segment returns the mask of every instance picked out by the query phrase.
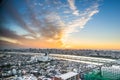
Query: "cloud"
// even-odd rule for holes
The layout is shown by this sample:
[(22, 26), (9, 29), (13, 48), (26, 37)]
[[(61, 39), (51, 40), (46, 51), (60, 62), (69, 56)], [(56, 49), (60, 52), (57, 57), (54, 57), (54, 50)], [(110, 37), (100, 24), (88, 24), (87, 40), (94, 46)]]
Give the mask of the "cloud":
[(79, 18), (72, 20), (71, 22), (67, 22), (69, 23), (65, 25), (69, 27), (66, 27), (64, 31), (66, 31), (63, 33), (65, 33), (63, 38), (62, 39), (63, 43), (66, 43), (63, 45), (68, 46), (69, 46), (67, 42), (70, 40), (68, 40), (69, 36), (70, 34), (71, 36), (71, 33), (77, 32), (77, 29), (80, 28), (80, 29), (84, 28), (87, 22), (91, 19), (93, 15), (97, 14), (99, 12), (98, 8), (98, 4), (96, 4), (92, 5), (91, 7), (89, 7), (85, 10), (84, 11), (84, 12), (80, 14), (81, 15), (77, 17)]
[(21, 44), (22, 46), (22, 43), (20, 41), (13, 39), (5, 37), (0, 37), (0, 41), (1, 40), (11, 43), (17, 44)]
[[(36, 32), (36, 35), (34, 36), (38, 37), (42, 37), (46, 39), (50, 39), (57, 40), (61, 39), (63, 30), (63, 28), (62, 28), (64, 23), (62, 21), (60, 18), (59, 14), (58, 16), (56, 12), (47, 10), (44, 10), (44, 6), (42, 10), (38, 11), (38, 14), (33, 11), (36, 7), (36, 5), (31, 5), (31, 2), (27, 0), (26, 2), (29, 14), (29, 18), (32, 24), (32, 25), (37, 29), (33, 31)], [(41, 4), (46, 6), (47, 3), (47, 6), (51, 4), (46, 2), (45, 4)], [(38, 19), (36, 18), (40, 16), (44, 16), (43, 17), (42, 19)], [(40, 36), (37, 36), (38, 33)], [(27, 36), (26, 38), (28, 38)], [(29, 37), (30, 39), (30, 36)]]
[(18, 11), (17, 8), (14, 8), (16, 7), (11, 4), (7, 4), (9, 5), (5, 5), (4, 7), (11, 17), (14, 19), (15, 23), (17, 23), (17, 24), (21, 26), (19, 27), (21, 27), (25, 30), (32, 34), (36, 34), (35, 33), (31, 28), (30, 30), (30, 26), (29, 28), (26, 22), (25, 22), (21, 15)]
[(0, 48), (6, 48), (4, 49), (9, 48), (24, 48), (26, 47), (20, 44), (12, 43), (7, 41), (1, 40), (0, 41)]
[(87, 22), (91, 19), (93, 15), (97, 14), (99, 12), (98, 8), (98, 4), (96, 4), (92, 5), (89, 9), (88, 7), (84, 12), (80, 14), (79, 18), (72, 21), (73, 22), (68, 23), (68, 26), (70, 26), (70, 28), (74, 28), (78, 27), (83, 28)]
[[(1, 24), (0, 28), (0, 42), (2, 43), (1, 41), (3, 41), (13, 44), (11, 43), (18, 45), (22, 45), (22, 44), (21, 40), (25, 38), (21, 36), (16, 34), (16, 32), (12, 31), (5, 27), (4, 28)], [(2, 46), (1, 44), (0, 46)], [(3, 43), (3, 44), (4, 44), (5, 43)]]
[(68, 1), (70, 8), (73, 12), (73, 14), (78, 16), (79, 15), (79, 11), (77, 9), (75, 5), (75, 0), (68, 0)]
[[(54, 45), (59, 44), (60, 47), (64, 46), (68, 46), (70, 45), (66, 45), (69, 35), (79, 30), (76, 29), (79, 29), (84, 28), (85, 24), (92, 18), (92, 16), (99, 12), (98, 7), (99, 5), (96, 3), (93, 4), (89, 6), (81, 11), (78, 9), (77, 8), (75, 4), (75, 0), (68, 0), (68, 3), (62, 3), (62, 2), (57, 0), (54, 2), (53, 3), (49, 1), (50, 2), (45, 2), (48, 0), (43, 1), (43, 3), (37, 2), (36, 0), (33, 0), (33, 2), (28, 0), (26, 0), (25, 5), (26, 3), (26, 8), (24, 12), (24, 14), (21, 14), (19, 10), (21, 9), (17, 8), (13, 8), (16, 6), (15, 5), (9, 4), (9, 5), (5, 7), (7, 11), (14, 20), (15, 22), (15, 24), (17, 24), (22, 28), (28, 32), (28, 34), (22, 35), (17, 35), (17, 33), (10, 30), (2, 27), (0, 33), (1, 33), (0, 36), (5, 37), (11, 38), (14, 39), (22, 39), (22, 42), (26, 42), (26, 45), (30, 40), (31, 44), (33, 40), (35, 45), (36, 41), (38, 43), (43, 42), (40, 40), (44, 40), (44, 42), (49, 43), (47, 44), (54, 43)], [(26, 23), (29, 22), (30, 24)], [(33, 4), (36, 3), (38, 3), (37, 4)], [(41, 4), (39, 5), (38, 5), (39, 3)], [(26, 18), (27, 16), (27, 20)], [(6, 33), (7, 31), (7, 35)], [(38, 45), (37, 43), (36, 45)], [(26, 21), (28, 22), (25, 22)]]
[(62, 36), (62, 35), (65, 25), (57, 14), (53, 13), (49, 13), (48, 17), (47, 15), (46, 17), (44, 23), (45, 21), (44, 25), (45, 23), (45, 26), (40, 28), (40, 32), (42, 36), (49, 38), (51, 38), (56, 39), (56, 40), (61, 38)]
[(23, 37), (27, 38), (25, 39), (35, 39), (33, 36), (27, 35)]
[(23, 37), (16, 34), (16, 32), (10, 30), (4, 26), (0, 25), (0, 36), (2, 37), (6, 37), (16, 39), (23, 39)]
[(37, 32), (40, 32), (41, 37), (42, 37), (48, 40), (49, 42), (49, 40), (55, 42), (56, 44), (60, 43), (59, 47), (60, 46), (63, 44), (61, 40), (61, 39), (64, 35), (64, 31), (65, 25), (64, 23), (59, 16), (55, 13), (49, 13), (49, 15), (44, 18), (44, 24), (43, 22), (44, 26), (40, 27), (39, 26), (39, 31)]

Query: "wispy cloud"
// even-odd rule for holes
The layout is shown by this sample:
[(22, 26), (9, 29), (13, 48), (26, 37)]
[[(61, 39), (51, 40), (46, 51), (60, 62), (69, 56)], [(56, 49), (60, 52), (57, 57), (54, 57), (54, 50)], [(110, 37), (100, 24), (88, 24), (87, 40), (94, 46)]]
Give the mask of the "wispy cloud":
[(5, 37), (0, 37), (0, 40), (5, 41), (11, 43), (23, 45), (22, 44), (20, 41), (13, 39)]
[(70, 28), (74, 28), (78, 27), (83, 28), (86, 23), (92, 18), (92, 16), (99, 12), (98, 8), (98, 4), (95, 4), (85, 10), (84, 11), (84, 12), (80, 14), (80, 16), (76, 19), (69, 23), (68, 22), (68, 26), (70, 26)]
[(75, 5), (75, 0), (68, 0), (68, 1), (70, 8), (73, 12), (73, 14), (78, 16), (79, 15), (79, 11), (77, 9)]
[(1, 25), (0, 28), (0, 41), (3, 41), (4, 43), (4, 41), (8, 43), (12, 43), (18, 45), (22, 45), (24, 44), (20, 41), (23, 39), (25, 39), (23, 36), (15, 34), (17, 33), (8, 29), (4, 26)]
[(77, 19), (72, 20), (72, 21), (67, 23), (67, 24), (65, 25), (69, 27), (66, 27), (65, 32), (63, 39), (62, 39), (65, 44), (63, 45), (67, 44), (69, 36), (71, 33), (77, 32), (77, 29), (80, 28), (81, 28), (81, 29), (85, 27), (86, 23), (91, 19), (93, 15), (97, 14), (99, 12), (98, 8), (98, 4), (94, 4), (92, 5), (83, 11), (83, 13), (80, 13)]
[(0, 37), (5, 37), (15, 39), (23, 39), (23, 37), (19, 35), (17, 35), (17, 33), (13, 31), (9, 30), (9, 29), (2, 25), (0, 25)]
[[(48, 1), (46, 0), (42, 2), (44, 3), (38, 2), (35, 0), (32, 1), (26, 0), (26, 10), (23, 15), (18, 11), (20, 9), (14, 8), (14, 5), (10, 4), (8, 5), (10, 6), (6, 6), (6, 10), (8, 11), (10, 15), (20, 27), (27, 31), (30, 34), (21, 35), (22, 39), (26, 41), (27, 40), (38, 41), (42, 39), (46, 40), (44, 41), (50, 43), (55, 43), (60, 45), (58, 46), (69, 46), (64, 43), (66, 43), (68, 38), (70, 34), (76, 32), (78, 28), (84, 28), (85, 24), (92, 18), (92, 16), (99, 12), (98, 7), (99, 6), (97, 3), (91, 4), (86, 8), (81, 11), (80, 10), (75, 4), (75, 0), (68, 0), (68, 2), (66, 3), (62, 3), (62, 2), (58, 0), (54, 1)], [(6, 29), (1, 33), (4, 35), (0, 35), (0, 36), (7, 37), (15, 39), (19, 39), (14, 37), (20, 37), (14, 32), (9, 31), (5, 31)], [(8, 32), (12, 34), (13, 35), (7, 34), (6, 36), (5, 32)], [(27, 19), (25, 19), (24, 16), (27, 17), (29, 18)], [(29, 20), (26, 22), (24, 21)], [(29, 22), (30, 24), (26, 23)], [(64, 18), (65, 17), (67, 18)]]
[(14, 43), (13, 43), (3, 40), (0, 39), (0, 48), (6, 48), (4, 49), (9, 48), (24, 48), (26, 47), (22, 45), (17, 43), (18, 44)]

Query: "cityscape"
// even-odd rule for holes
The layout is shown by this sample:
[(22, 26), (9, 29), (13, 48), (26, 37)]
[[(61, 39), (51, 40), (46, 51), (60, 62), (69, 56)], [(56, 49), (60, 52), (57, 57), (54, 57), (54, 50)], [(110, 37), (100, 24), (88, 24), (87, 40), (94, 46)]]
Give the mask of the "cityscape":
[(0, 13), (1, 11), (0, 18), (0, 80), (120, 80), (120, 21), (120, 0), (0, 0)]
[(58, 49), (33, 49), (29, 48), (31, 49), (5, 49), (0, 50), (0, 59), (1, 57), (0, 64), (0, 72), (1, 80), (92, 80), (90, 79), (95, 80), (119, 80), (120, 78), (120, 51), (113, 51), (95, 50), (76, 50), (62, 49), (64, 50)]

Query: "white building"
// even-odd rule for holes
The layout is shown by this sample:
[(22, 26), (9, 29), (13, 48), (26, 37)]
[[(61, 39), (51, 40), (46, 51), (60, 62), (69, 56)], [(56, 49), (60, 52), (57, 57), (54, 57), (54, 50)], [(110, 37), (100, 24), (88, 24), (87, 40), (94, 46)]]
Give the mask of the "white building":
[(50, 61), (54, 58), (50, 57), (49, 56), (47, 53), (44, 55), (39, 55), (41, 56), (36, 55), (32, 57), (31, 56), (31, 61), (36, 61), (34, 62), (40, 61), (47, 62), (45, 61)]
[(67, 72), (69, 73), (62, 74), (55, 77), (54, 80), (80, 80), (79, 75), (78, 73), (74, 72)]

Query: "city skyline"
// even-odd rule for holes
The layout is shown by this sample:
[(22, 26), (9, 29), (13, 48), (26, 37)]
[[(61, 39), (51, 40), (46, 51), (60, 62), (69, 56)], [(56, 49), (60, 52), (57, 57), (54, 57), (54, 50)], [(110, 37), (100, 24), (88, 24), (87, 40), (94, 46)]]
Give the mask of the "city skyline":
[(119, 20), (120, 22), (120, 18), (119, 14), (120, 14), (119, 8), (120, 10), (120, 6), (119, 4), (120, 0), (115, 0), (117, 1), (111, 0), (39, 0), (7, 0), (1, 3), (1, 15), (0, 22), (1, 20), (0, 29), (0, 47), (5, 48), (59, 48), (66, 49), (64, 48), (77, 49), (105, 49), (120, 50), (120, 25)]

